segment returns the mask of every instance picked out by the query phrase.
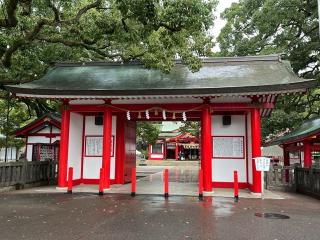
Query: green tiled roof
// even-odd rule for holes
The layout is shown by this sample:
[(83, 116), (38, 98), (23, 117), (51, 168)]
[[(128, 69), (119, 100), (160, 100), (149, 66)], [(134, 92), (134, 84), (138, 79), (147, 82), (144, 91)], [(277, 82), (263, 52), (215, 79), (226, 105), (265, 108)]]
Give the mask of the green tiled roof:
[(177, 61), (171, 72), (167, 74), (155, 69), (146, 69), (142, 64), (136, 63), (131, 63), (125, 64), (105, 62), (71, 63), (58, 63), (40, 79), (32, 82), (23, 84), (6, 86), (10, 91), (16, 94), (25, 94), (40, 97), (44, 95), (67, 96), (133, 96), (192, 94), (226, 94), (270, 92), (280, 91), (285, 92), (293, 90), (303, 91), (316, 85), (316, 81), (298, 78), (289, 66), (280, 60), (279, 56), (275, 55), (269, 56), (234, 57), (224, 58), (202, 58), (203, 66), (198, 72), (193, 73), (183, 64), (179, 61)]
[(176, 130), (178, 130), (181, 126), (185, 125), (184, 124), (180, 122), (176, 122), (166, 121), (167, 122), (162, 122), (161, 127), (161, 132), (170, 132)]
[(267, 144), (268, 146), (273, 145), (277, 145), (289, 143), (303, 140), (303, 139), (311, 137), (315, 135), (316, 134), (320, 133), (320, 117), (317, 117), (306, 121), (299, 127), (288, 134), (277, 139)]

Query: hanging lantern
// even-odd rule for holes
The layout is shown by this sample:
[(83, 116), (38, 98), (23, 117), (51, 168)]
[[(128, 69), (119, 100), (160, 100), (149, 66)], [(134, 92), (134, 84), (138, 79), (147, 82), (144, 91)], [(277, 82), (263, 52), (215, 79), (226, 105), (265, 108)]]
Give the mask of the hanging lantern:
[(182, 114), (183, 121), (187, 121), (186, 113), (184, 111)]
[(176, 119), (175, 112), (173, 112), (172, 119)]
[(166, 114), (165, 110), (162, 111), (163, 119), (166, 120)]
[(138, 112), (138, 119), (141, 119), (141, 112)]
[(127, 120), (131, 120), (130, 111), (127, 111)]
[(148, 111), (147, 109), (145, 115), (146, 113), (146, 119), (150, 119), (149, 113), (149, 109)]

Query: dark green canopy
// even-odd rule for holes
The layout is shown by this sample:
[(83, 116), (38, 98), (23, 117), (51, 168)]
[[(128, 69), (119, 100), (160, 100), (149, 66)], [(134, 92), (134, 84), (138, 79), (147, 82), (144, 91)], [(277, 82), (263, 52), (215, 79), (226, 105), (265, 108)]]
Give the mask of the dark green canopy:
[(315, 135), (320, 133), (320, 117), (317, 117), (306, 121), (299, 127), (288, 134), (276, 139), (271, 142), (266, 144), (267, 146), (276, 145), (280, 145), (289, 143), (302, 141), (307, 138), (313, 137)]
[(289, 66), (280, 60), (279, 56), (270, 56), (237, 57), (225, 58), (210, 58), (202, 59), (203, 67), (197, 72), (193, 73), (184, 65), (179, 61), (177, 61), (171, 72), (167, 74), (155, 69), (146, 69), (142, 64), (136, 63), (130, 63), (126, 64), (105, 62), (69, 63), (58, 63), (40, 79), (32, 82), (23, 84), (6, 86), (9, 90), (19, 96), (37, 97), (54, 96), (58, 97), (69, 96), (139, 96), (162, 95), (175, 95), (228, 94), (253, 94), (266, 93), (274, 94), (288, 92), (303, 91), (316, 85), (316, 80), (302, 79), (297, 77)]

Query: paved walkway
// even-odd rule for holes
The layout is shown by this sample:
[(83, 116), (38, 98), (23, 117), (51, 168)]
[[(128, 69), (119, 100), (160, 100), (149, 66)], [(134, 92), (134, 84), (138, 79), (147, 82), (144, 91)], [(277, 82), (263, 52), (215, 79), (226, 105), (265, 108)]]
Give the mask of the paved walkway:
[[(128, 195), (116, 194), (107, 194), (103, 196), (85, 193), (65, 194), (57, 193), (29, 193), (23, 190), (9, 192), (0, 194), (0, 224), (1, 240), (13, 240), (17, 239), (32, 240), (110, 240), (181, 240), (185, 239), (200, 240), (227, 240), (231, 239), (240, 240), (318, 240), (320, 235), (320, 205), (319, 200), (296, 194), (287, 194), (287, 200), (259, 199), (247, 199), (241, 198), (237, 204), (231, 198), (205, 197), (203, 201), (199, 201), (197, 197), (187, 197), (171, 196), (168, 200), (161, 196), (149, 195), (138, 195), (133, 198)], [(291, 217), (288, 219), (269, 219), (257, 217), (256, 213), (274, 213), (281, 214)]]
[[(169, 195), (180, 196), (198, 196), (198, 166), (178, 166), (180, 167), (172, 166), (141, 166), (137, 168), (137, 174), (136, 195), (162, 195), (164, 192), (163, 171), (165, 167), (169, 169)], [(131, 194), (131, 184), (126, 184), (124, 185), (112, 185), (110, 190), (105, 190), (106, 194), (110, 193), (127, 194)], [(87, 185), (81, 184), (73, 188), (73, 192), (92, 193), (97, 193), (98, 189), (98, 185)], [(207, 193), (211, 196), (228, 197), (233, 198), (233, 189), (215, 188), (212, 193)], [(248, 189), (239, 189), (239, 198), (261, 198), (261, 196), (253, 194)], [(266, 190), (263, 197), (267, 199), (285, 199), (281, 194)], [(53, 187), (43, 187), (41, 188), (36, 188), (29, 190), (35, 192), (56, 192), (57, 190)]]

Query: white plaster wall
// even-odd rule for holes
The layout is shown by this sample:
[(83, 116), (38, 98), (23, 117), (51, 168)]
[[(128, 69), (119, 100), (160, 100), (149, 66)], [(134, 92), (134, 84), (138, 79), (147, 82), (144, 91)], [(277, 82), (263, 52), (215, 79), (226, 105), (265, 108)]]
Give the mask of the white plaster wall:
[(28, 143), (50, 143), (50, 138), (49, 138), (42, 136), (29, 136), (28, 139)]
[[(86, 179), (99, 179), (100, 169), (102, 165), (102, 157), (84, 157), (83, 172), (83, 178)], [(93, 116), (86, 116), (85, 123), (85, 136), (88, 135), (103, 135), (103, 125), (95, 125), (94, 123), (95, 117)], [(115, 179), (115, 162), (116, 140), (116, 116), (112, 116), (112, 134), (114, 137), (114, 155), (111, 159), (110, 170), (110, 179)]]
[(68, 169), (70, 168), (69, 167), (73, 167), (73, 179), (80, 179), (81, 177), (81, 173), (82, 151), (82, 137), (83, 129), (82, 131), (83, 125), (83, 116), (79, 114), (75, 113), (70, 113), (70, 121), (69, 136), (68, 161)]
[[(200, 98), (186, 97), (180, 97), (178, 98), (169, 98), (153, 99), (149, 99), (147, 100), (150, 105), (151, 104), (157, 104), (176, 103), (201, 103), (204, 101)], [(145, 104), (146, 102), (146, 100), (144, 99), (123, 99), (119, 100), (114, 100), (113, 99), (112, 104)]]
[(104, 100), (94, 99), (80, 99), (76, 100), (72, 100), (68, 103), (70, 104), (73, 105), (89, 105), (104, 104), (105, 102)]
[(44, 128), (36, 132), (39, 133), (50, 133), (50, 126), (48, 126)]
[(52, 133), (60, 133), (60, 129), (56, 128), (58, 127), (52, 126)]
[(52, 141), (51, 142), (53, 143), (58, 140), (60, 141), (60, 136), (56, 136), (58, 137), (52, 138)]
[(163, 158), (163, 154), (151, 154), (151, 156), (149, 157), (154, 158)]
[(162, 152), (163, 153), (159, 154), (152, 153), (152, 145), (150, 146), (150, 150), (151, 152), (150, 157), (151, 159), (164, 158), (164, 144), (162, 144)]
[[(7, 150), (7, 160), (16, 160), (17, 148), (15, 147), (8, 147)], [(5, 156), (6, 148), (1, 148), (0, 151), (0, 160), (5, 160)]]
[[(247, 182), (246, 175), (246, 162), (245, 149), (244, 152), (244, 159), (224, 159), (212, 158), (212, 178), (214, 182), (233, 182), (233, 171), (238, 171), (238, 176), (239, 182)], [(225, 126), (222, 123), (222, 115), (212, 115), (212, 136), (244, 136), (244, 149), (246, 148), (245, 141), (245, 115), (231, 115), (231, 125)]]
[(210, 102), (215, 103), (241, 103), (239, 102), (244, 103), (250, 103), (252, 101), (251, 98), (244, 96), (233, 96), (235, 97), (229, 96), (219, 96), (221, 97), (217, 97), (210, 100)]
[(27, 145), (27, 152), (26, 156), (28, 161), (32, 161), (32, 155), (33, 145)]
[(248, 183), (251, 184), (253, 183), (252, 170), (252, 142), (251, 125), (251, 114), (250, 112), (247, 116), (247, 122), (248, 140)]

